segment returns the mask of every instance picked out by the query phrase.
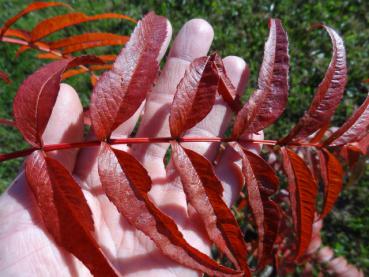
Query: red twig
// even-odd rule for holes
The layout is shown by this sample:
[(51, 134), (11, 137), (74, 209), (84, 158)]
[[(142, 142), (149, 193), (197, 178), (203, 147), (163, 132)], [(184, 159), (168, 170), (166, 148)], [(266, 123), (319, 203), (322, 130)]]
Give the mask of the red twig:
[(0, 118), (0, 124), (8, 126), (13, 126), (13, 127), (15, 126), (15, 122), (11, 120)]
[[(168, 143), (173, 140), (180, 142), (234, 142), (236, 141), (246, 143), (269, 145), (276, 145), (278, 141), (274, 140), (259, 140), (247, 139), (243, 140), (235, 138), (207, 137), (184, 137), (180, 138), (166, 137), (159, 137), (153, 138), (144, 137), (140, 138), (132, 138), (110, 139), (107, 142), (112, 145), (123, 144), (133, 144), (156, 143)], [(77, 148), (83, 148), (88, 147), (99, 146), (101, 142), (97, 140), (92, 140), (94, 141), (90, 141), (71, 143), (64, 143), (45, 145), (41, 148), (34, 147), (10, 153), (0, 154), (0, 162), (15, 158), (22, 157), (26, 156), (37, 150), (41, 150), (48, 152), (58, 150)], [(321, 147), (317, 144), (307, 143), (296, 143), (290, 146), (307, 147)]]

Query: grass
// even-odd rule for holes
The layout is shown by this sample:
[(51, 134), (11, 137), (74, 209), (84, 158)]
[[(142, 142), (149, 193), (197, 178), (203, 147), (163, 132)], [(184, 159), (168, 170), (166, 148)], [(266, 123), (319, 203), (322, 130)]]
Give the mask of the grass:
[[(368, 38), (369, 6), (366, 1), (300, 1), (285, 0), (272, 3), (268, 1), (227, 1), (223, 0), (201, 1), (172, 0), (166, 1), (125, 1), (111, 0), (109, 1), (65, 1), (78, 11), (93, 14), (107, 12), (119, 12), (138, 18), (150, 10), (167, 17), (171, 22), (176, 32), (190, 18), (204, 18), (211, 23), (215, 31), (215, 38), (212, 48), (223, 56), (236, 55), (243, 57), (249, 65), (251, 72), (248, 94), (255, 88), (257, 75), (262, 59), (264, 43), (268, 32), (267, 21), (269, 17), (277, 17), (281, 19), (289, 35), (291, 61), (289, 106), (280, 120), (266, 131), (267, 138), (276, 139), (287, 133), (292, 126), (308, 107), (317, 86), (321, 80), (329, 63), (331, 52), (331, 46), (328, 36), (322, 31), (309, 31), (311, 23), (322, 22), (336, 29), (344, 37), (349, 68), (349, 80), (344, 98), (333, 120), (334, 125), (340, 125), (364, 99), (368, 92), (368, 85), (361, 82), (368, 77), (369, 59)], [(337, 255), (343, 255), (352, 263), (364, 269), (369, 268), (369, 229), (369, 206), (366, 199), (369, 194), (369, 167), (366, 163), (362, 178), (354, 185), (345, 188), (332, 214), (327, 218), (324, 228), (324, 243), (334, 248)], [(0, 87), (0, 118), (11, 118), (11, 110), (12, 100), (20, 83), (43, 63), (35, 58), (35, 51), (29, 51), (16, 58), (14, 46), (1, 43), (0, 69), (9, 73), (13, 83), (9, 85), (2, 83)], [(102, 30), (120, 34), (129, 34), (132, 29), (132, 24), (115, 20), (105, 20), (100, 22), (88, 23), (54, 34), (51, 39), (62, 35)], [(11, 127), (0, 126), (0, 152), (9, 152), (26, 147), (20, 135)], [(17, 173), (22, 160), (11, 160), (0, 165), (0, 192), (6, 188)], [(66, 12), (64, 8), (53, 8), (33, 14), (22, 19), (16, 24), (18, 28), (28, 29), (43, 18)], [(0, 24), (17, 12), (30, 1), (0, 1)], [(83, 76), (71, 80), (71, 84), (80, 92), (83, 103), (87, 104), (91, 87)]]

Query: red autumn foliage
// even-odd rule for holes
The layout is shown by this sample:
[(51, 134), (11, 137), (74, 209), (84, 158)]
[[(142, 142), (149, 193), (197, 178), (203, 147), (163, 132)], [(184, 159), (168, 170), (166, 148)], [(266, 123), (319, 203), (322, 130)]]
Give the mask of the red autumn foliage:
[(33, 28), (30, 33), (31, 41), (33, 42), (38, 41), (43, 38), (53, 33), (68, 27), (78, 24), (86, 22), (104, 19), (110, 19), (114, 18), (119, 19), (125, 19), (130, 21), (134, 23), (137, 21), (127, 16), (120, 14), (106, 13), (108, 14), (100, 14), (92, 16), (88, 16), (82, 13), (69, 13), (71, 14), (66, 14), (49, 18), (41, 22)]
[(214, 55), (207, 57), (196, 58), (190, 65), (183, 78), (178, 85), (177, 90), (172, 103), (169, 121), (171, 133), (172, 137), (177, 137), (187, 130), (193, 127), (209, 113), (215, 101), (219, 78), (214, 63)]
[(161, 212), (151, 201), (148, 196), (151, 186), (151, 180), (147, 172), (141, 164), (132, 156), (124, 151), (114, 150), (107, 143), (102, 143), (99, 158), (99, 172), (104, 190), (108, 197), (114, 204), (122, 215), (124, 215), (132, 225), (146, 234), (154, 241), (163, 254), (180, 263), (196, 270), (202, 271), (211, 275), (226, 274), (232, 275), (237, 274), (237, 272), (219, 265), (214, 261), (188, 244), (184, 239), (173, 220)]
[(360, 141), (363, 137), (367, 135), (369, 123), (369, 95), (364, 102), (346, 122), (335, 132), (324, 142), (325, 145), (336, 146), (341, 146), (352, 142), (356, 142)]
[(102, 63), (99, 59), (93, 56), (82, 56), (80, 57), (65, 59), (53, 62), (41, 68), (23, 82), (14, 100), (13, 108), (16, 125), (27, 141), (34, 146), (41, 146), (43, 143), (41, 138), (49, 119), (56, 100), (60, 85), (62, 73), (69, 68), (74, 67), (81, 64)]
[(117, 276), (117, 274), (99, 247), (93, 236), (94, 226), (90, 209), (80, 187), (66, 169), (56, 160), (47, 156), (41, 151), (36, 151), (26, 160), (26, 175), (28, 183), (34, 195), (44, 223), (48, 231), (53, 237), (55, 241), (69, 251), (83, 262), (95, 276)]
[(37, 2), (29, 5), (24, 9), (16, 15), (6, 21), (3, 25), (0, 32), (0, 37), (2, 37), (9, 29), (14, 23), (27, 14), (37, 10), (43, 9), (49, 7), (57, 6), (61, 6), (70, 7), (70, 6), (64, 3), (58, 2)]
[(172, 144), (173, 156), (173, 161), (181, 179), (188, 202), (192, 205), (201, 216), (210, 239), (219, 247), (221, 251), (225, 253), (233, 263), (244, 271), (246, 276), (251, 276), (246, 262), (247, 252), (246, 245), (243, 239), (242, 233), (232, 213), (222, 199), (223, 192), (223, 188), (221, 183), (216, 176), (211, 164), (206, 158), (189, 149), (184, 148), (174, 141)]
[[(231, 107), (233, 111), (237, 113), (242, 107), (242, 103), (240, 101), (239, 96), (236, 91), (236, 89), (233, 85), (231, 81), (228, 77), (222, 60), (219, 55), (215, 54), (214, 64), (218, 72), (219, 78), (218, 91), (219, 93), (222, 97), (225, 102)], [(246, 83), (249, 76), (249, 71), (248, 67), (245, 69), (246, 73)]]
[(288, 178), (288, 187), (292, 213), (292, 217), (297, 239), (296, 261), (305, 253), (305, 252), (310, 242), (312, 231), (312, 227), (314, 220), (315, 208), (315, 204), (317, 193), (317, 185), (314, 177), (303, 159), (290, 149), (282, 147), (281, 151), (283, 158), (283, 164), (285, 172)]
[(287, 103), (288, 91), (288, 73), (289, 67), (288, 44), (287, 33), (284, 31), (280, 20), (271, 19), (269, 23), (270, 27), (270, 31), (268, 39), (265, 45), (264, 56), (259, 75), (258, 84), (258, 89), (252, 95), (248, 101), (238, 113), (234, 125), (233, 134), (236, 138), (245, 133), (255, 133), (265, 128), (275, 121), (283, 112)]
[(336, 31), (327, 26), (322, 25), (321, 27), (325, 29), (330, 35), (333, 46), (333, 53), (332, 58), (324, 78), (319, 85), (309, 109), (287, 136), (280, 141), (281, 144), (285, 144), (293, 140), (299, 140), (303, 139), (330, 122), (331, 118), (342, 98), (347, 79), (347, 75), (346, 54), (342, 38), (338, 35)]
[(240, 145), (236, 145), (235, 149), (240, 155), (242, 159), (242, 170), (245, 180), (249, 206), (252, 211), (258, 234), (258, 253), (257, 257), (258, 261), (258, 268), (262, 268), (273, 260), (275, 252), (274, 245), (279, 229), (280, 221), (281, 219), (279, 206), (272, 200), (269, 197), (276, 193), (279, 187), (279, 181), (272, 168), (263, 158), (257, 155), (252, 152), (242, 148)]
[(322, 147), (322, 149), (319, 153), (320, 164), (322, 177), (324, 186), (324, 201), (322, 211), (320, 217), (323, 218), (328, 214), (333, 207), (340, 193), (342, 188), (343, 176), (343, 169), (340, 163), (337, 158), (326, 149)]
[[(273, 266), (275, 272), (284, 273), (302, 263), (308, 264), (317, 260), (312, 256), (314, 243), (319, 234), (313, 223), (317, 210), (318, 181), (322, 180), (324, 187), (324, 202), (319, 219), (324, 218), (332, 208), (342, 188), (344, 173), (339, 154), (351, 165), (354, 161), (349, 157), (368, 154), (369, 97), (362, 105), (337, 131), (324, 140), (332, 116), (342, 97), (347, 78), (345, 51), (342, 39), (332, 28), (322, 25), (331, 37), (333, 48), (333, 55), (325, 76), (318, 88), (310, 108), (286, 137), (279, 140), (258, 140), (243, 139), (248, 135), (262, 130), (277, 120), (287, 106), (289, 61), (287, 33), (278, 19), (271, 19), (257, 89), (243, 107), (217, 53), (193, 60), (178, 86), (170, 110), (169, 122), (171, 138), (126, 138), (123, 143), (158, 142), (171, 143), (173, 163), (179, 175), (188, 203), (197, 212), (210, 239), (234, 264), (235, 269), (223, 266), (193, 247), (184, 238), (175, 221), (158, 208), (149, 197), (152, 181), (144, 166), (131, 154), (111, 147), (123, 141), (109, 138), (113, 131), (137, 112), (155, 83), (159, 70), (159, 59), (168, 32), (166, 19), (151, 12), (139, 21), (131, 37), (119, 55), (90, 56), (72, 57), (72, 53), (87, 48), (105, 45), (124, 44), (129, 38), (109, 33), (87, 33), (52, 42), (42, 41), (48, 35), (64, 28), (88, 21), (112, 18), (136, 21), (126, 15), (106, 14), (91, 16), (80, 13), (70, 13), (43, 20), (31, 31), (10, 29), (16, 21), (30, 12), (49, 7), (67, 5), (55, 2), (38, 2), (30, 5), (5, 23), (0, 32), (1, 41), (20, 45), (19, 53), (29, 48), (45, 51), (38, 58), (56, 60), (44, 66), (26, 79), (17, 91), (13, 107), (16, 127), (33, 147), (13, 153), (0, 154), (0, 161), (27, 155), (25, 170), (28, 183), (35, 198), (44, 224), (56, 243), (81, 260), (94, 276), (115, 276), (119, 275), (93, 237), (94, 225), (90, 209), (78, 184), (63, 165), (48, 155), (48, 151), (101, 145), (98, 157), (98, 171), (104, 192), (120, 213), (135, 228), (141, 231), (154, 242), (163, 255), (182, 265), (207, 274), (219, 276), (241, 275), (250, 276), (252, 271), (259, 272), (267, 266)], [(98, 140), (66, 144), (44, 145), (42, 135), (49, 120), (58, 93), (61, 79), (90, 71), (94, 87), (90, 107), (86, 112), (86, 121), (92, 126)], [(244, 212), (256, 230), (257, 238), (245, 241), (243, 232), (232, 212), (223, 199), (223, 187), (215, 172), (213, 164), (202, 155), (181, 145), (182, 142), (203, 142), (229, 142), (241, 160), (240, 171), (244, 180), (246, 194), (240, 202), (246, 208)], [(217, 91), (236, 114), (232, 138), (193, 138), (183, 136), (186, 132), (204, 119), (213, 108)], [(280, 157), (287, 180), (287, 190), (281, 189), (275, 170), (263, 157), (243, 148), (243, 142), (276, 146), (271, 151)], [(345, 262), (330, 262), (331, 269), (361, 273), (354, 268), (340, 266)], [(251, 270), (247, 261), (251, 258), (258, 260), (256, 268)], [(99, 78), (92, 72), (107, 69)], [(12, 121), (0, 120), (2, 124), (14, 125)], [(7, 75), (0, 71), (0, 78), (7, 80)], [(313, 159), (319, 160), (320, 166), (314, 165)], [(101, 65), (105, 61), (115, 63)], [(307, 137), (317, 131), (313, 138)], [(95, 64), (87, 68), (84, 64)]]
[[(72, 9), (69, 5), (59, 2), (37, 2), (29, 5), (15, 16), (6, 21), (0, 30), (0, 39), (3, 41), (20, 45), (16, 55), (19, 55), (29, 49), (34, 49), (45, 52), (36, 56), (41, 59), (54, 59), (69, 58), (75, 52), (90, 48), (114, 45), (123, 45), (128, 41), (129, 37), (108, 33), (88, 33), (69, 37), (55, 41), (40, 41), (51, 34), (71, 26), (77, 25), (86, 22), (107, 19), (116, 19), (127, 20), (133, 23), (137, 21), (127, 15), (109, 13), (90, 16), (80, 13), (69, 13), (46, 19), (39, 23), (31, 30), (10, 29), (20, 18), (38, 10), (50, 7), (63, 6)], [(87, 67), (81, 66), (81, 70), (78, 74), (87, 72), (91, 72), (91, 77), (95, 77), (94, 70)], [(5, 75), (0, 73), (0, 78), (6, 80)], [(105, 61), (115, 61), (110, 59)]]
[(132, 35), (130, 40), (117, 58), (113, 65), (113, 69), (104, 74), (94, 88), (91, 100), (90, 113), (95, 134), (101, 140), (108, 138), (114, 129), (131, 117), (139, 107), (146, 97), (151, 88), (159, 70), (158, 58), (163, 44), (167, 35), (166, 18), (157, 16), (153, 13), (149, 13), (137, 26)]

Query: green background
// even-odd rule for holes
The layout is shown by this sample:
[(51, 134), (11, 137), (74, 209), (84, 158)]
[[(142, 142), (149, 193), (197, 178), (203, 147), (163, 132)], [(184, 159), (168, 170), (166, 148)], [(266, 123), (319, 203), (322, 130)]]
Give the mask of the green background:
[[(345, 42), (349, 71), (349, 79), (344, 98), (334, 117), (333, 125), (340, 125), (362, 102), (368, 93), (368, 85), (362, 81), (369, 78), (369, 27), (369, 6), (367, 1), (297, 1), (288, 0), (272, 2), (266, 1), (157, 1), (150, 0), (141, 1), (62, 1), (70, 4), (77, 11), (84, 12), (90, 15), (105, 12), (117, 12), (126, 14), (138, 19), (148, 11), (153, 10), (158, 14), (166, 16), (171, 22), (175, 33), (190, 18), (203, 18), (211, 23), (215, 31), (215, 37), (212, 49), (223, 55), (238, 55), (246, 60), (251, 70), (251, 76), (247, 95), (256, 87), (257, 74), (262, 60), (263, 46), (268, 34), (267, 22), (270, 17), (280, 18), (289, 36), (291, 64), (290, 69), (290, 86), (289, 107), (278, 122), (266, 130), (266, 137), (270, 139), (278, 139), (288, 131), (309, 106), (315, 89), (323, 77), (331, 56), (331, 44), (327, 34), (319, 30), (310, 31), (310, 25), (319, 22), (324, 23), (336, 29), (342, 36)], [(323, 243), (334, 248), (336, 255), (343, 255), (352, 263), (364, 269), (369, 267), (369, 205), (367, 200), (369, 193), (369, 168), (366, 162), (360, 181), (345, 188), (336, 206), (325, 222), (323, 233)], [(0, 43), (0, 69), (8, 73), (13, 82), (9, 85), (0, 82), (0, 118), (11, 118), (12, 100), (20, 83), (44, 62), (35, 58), (36, 51), (29, 51), (16, 58), (15, 54), (17, 46)], [(52, 35), (48, 39), (53, 39), (79, 33), (98, 30), (128, 35), (133, 28), (133, 24), (116, 20), (105, 20), (72, 27)], [(11, 127), (0, 126), (0, 153), (15, 151), (27, 147), (16, 130)], [(58, 7), (36, 12), (20, 20), (14, 27), (28, 30), (42, 19), (67, 12), (65, 8)], [(0, 192), (4, 190), (15, 176), (21, 163), (21, 159), (4, 162), (0, 166)], [(0, 0), (0, 25), (32, 1), (6, 1)], [(83, 101), (86, 105), (91, 88), (86, 77), (80, 76), (69, 81), (80, 92)], [(86, 52), (93, 53), (103, 53), (107, 51), (119, 51), (115, 46)]]

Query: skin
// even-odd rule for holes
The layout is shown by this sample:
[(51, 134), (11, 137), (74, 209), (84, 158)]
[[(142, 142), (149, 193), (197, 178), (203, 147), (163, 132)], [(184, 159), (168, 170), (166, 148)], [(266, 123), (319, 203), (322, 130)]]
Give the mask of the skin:
[[(80, 185), (92, 211), (95, 224), (95, 237), (108, 258), (121, 274), (127, 276), (199, 276), (199, 273), (178, 264), (163, 256), (150, 239), (134, 228), (121, 216), (103, 193), (97, 171), (97, 162), (98, 146), (81, 150), (71, 150), (49, 153), (58, 160), (73, 174)], [(55, 244), (44, 228), (32, 195), (26, 184), (23, 168), (20, 173), (8, 189), (0, 196), (0, 276), (91, 276), (87, 268), (77, 259)], [(142, 118), (137, 137), (170, 136), (168, 121), (170, 106), (177, 85), (192, 60), (208, 53), (214, 35), (212, 27), (205, 20), (195, 19), (186, 23), (177, 35), (156, 85), (138, 112), (129, 120), (115, 130), (112, 137), (126, 137), (130, 135), (140, 114)], [(153, 186), (150, 192), (150, 197), (159, 208), (175, 220), (187, 241), (198, 250), (210, 255), (210, 243), (200, 220), (191, 207), (187, 207), (186, 199), (178, 176), (171, 162), (165, 167), (163, 159), (169, 144), (150, 144), (148, 145), (134, 145), (131, 149), (124, 145), (117, 147), (131, 152), (145, 167), (153, 180)], [(43, 137), (45, 144), (83, 141), (83, 127), (82, 106), (75, 90), (68, 85), (62, 84), (53, 112)], [(239, 156), (229, 146), (224, 152), (215, 170), (224, 187), (224, 200), (230, 206), (238, 196), (242, 185), (239, 167)], [(233, 113), (219, 97), (209, 115), (195, 127), (187, 132), (186, 136), (223, 136)], [(246, 85), (246, 64), (241, 58), (230, 56), (223, 59), (229, 76), (239, 93), (243, 92)], [(183, 146), (193, 149), (213, 162), (219, 150), (219, 144), (202, 142), (200, 143), (187, 143)], [(171, 37), (171, 26), (168, 21), (168, 38), (161, 52), (161, 59), (165, 53)], [(258, 145), (247, 146), (254, 151), (260, 151)], [(263, 134), (252, 136), (256, 139), (261, 139)]]

